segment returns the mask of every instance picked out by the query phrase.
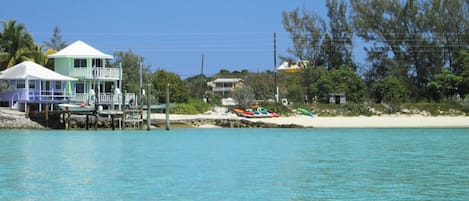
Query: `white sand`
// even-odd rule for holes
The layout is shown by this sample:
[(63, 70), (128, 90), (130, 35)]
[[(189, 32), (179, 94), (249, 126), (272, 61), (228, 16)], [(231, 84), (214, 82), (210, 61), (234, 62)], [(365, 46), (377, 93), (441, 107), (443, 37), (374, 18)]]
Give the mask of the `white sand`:
[(460, 116), (454, 117), (435, 117), (413, 116), (388, 116), (382, 117), (378, 116), (366, 117), (315, 117), (313, 118), (306, 116), (283, 117), (272, 119), (266, 119), (261, 121), (272, 123), (285, 124), (289, 124), (291, 123), (318, 128), (390, 128), (433, 127), (469, 127), (469, 117)]
[[(230, 113), (214, 113), (210, 114), (190, 115), (178, 115), (170, 114), (170, 120), (180, 120), (203, 119), (230, 119), (237, 120), (244, 119), (255, 122), (259, 121), (267, 123), (272, 123), (281, 125), (298, 124), (306, 127), (325, 128), (390, 128), (435, 127), (440, 127), (444, 128), (453, 127), (460, 127), (469, 128), (469, 117), (463, 116), (440, 116), (436, 117), (416, 116), (399, 115), (366, 117), (362, 116), (356, 117), (317, 117), (319, 116), (312, 117), (301, 115), (287, 117), (269, 118), (243, 118)], [(165, 120), (165, 114), (152, 114), (152, 119)], [(203, 125), (203, 127), (210, 127), (207, 125)]]

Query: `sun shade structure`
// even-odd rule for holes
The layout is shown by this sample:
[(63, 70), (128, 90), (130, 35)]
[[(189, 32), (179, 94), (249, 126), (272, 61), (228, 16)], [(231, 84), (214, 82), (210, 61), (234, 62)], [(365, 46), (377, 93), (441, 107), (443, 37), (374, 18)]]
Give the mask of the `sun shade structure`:
[(5, 80), (37, 80), (58, 81), (76, 81), (77, 79), (59, 74), (42, 66), (31, 61), (26, 61), (11, 67), (1, 72), (0, 73), (0, 79)]
[(56, 53), (48, 56), (50, 58), (94, 58), (111, 59), (114, 57), (112, 56), (104, 53), (79, 40), (70, 45)]

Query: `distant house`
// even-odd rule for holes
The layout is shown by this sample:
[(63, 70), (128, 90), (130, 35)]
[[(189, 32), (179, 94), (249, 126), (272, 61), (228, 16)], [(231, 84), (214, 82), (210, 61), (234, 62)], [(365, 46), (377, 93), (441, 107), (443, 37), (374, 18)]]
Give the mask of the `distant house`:
[(278, 71), (282, 71), (288, 73), (290, 73), (303, 72), (306, 67), (308, 63), (308, 61), (306, 60), (302, 60), (297, 62), (292, 62), (290, 63), (286, 61), (282, 62), (278, 68), (277, 69)]
[[(57, 73), (31, 61), (26, 61), (0, 72), (0, 102), (2, 106), (15, 107), (23, 111), (27, 104), (39, 104), (39, 110), (41, 110), (43, 104), (58, 104), (66, 102), (75, 97), (74, 89), (77, 79)], [(24, 107), (20, 104), (24, 102)]]
[[(79, 102), (88, 102), (96, 100), (98, 105), (106, 105), (117, 104), (121, 102), (120, 92), (122, 76), (122, 68), (114, 68), (107, 66), (109, 60), (113, 59), (113, 56), (104, 53), (81, 41), (77, 41), (54, 54), (49, 55), (48, 57), (54, 60), (55, 71), (63, 75), (69, 76), (78, 79), (76, 86), (76, 97), (74, 101)], [(96, 95), (96, 99), (92, 98)], [(130, 98), (126, 98), (126, 100), (130, 100)]]
[(212, 86), (212, 92), (215, 94), (219, 94), (223, 96), (224, 97), (228, 95), (231, 95), (235, 88), (242, 87), (243, 85), (243, 80), (239, 78), (218, 78), (208, 84), (211, 86)]

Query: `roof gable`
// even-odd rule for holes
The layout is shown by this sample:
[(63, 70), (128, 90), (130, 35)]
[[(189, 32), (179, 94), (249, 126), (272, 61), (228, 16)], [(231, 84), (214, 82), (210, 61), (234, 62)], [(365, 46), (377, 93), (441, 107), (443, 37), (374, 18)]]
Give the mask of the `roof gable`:
[(1, 72), (0, 73), (0, 79), (9, 80), (51, 80), (57, 81), (64, 80), (77, 80), (77, 79), (62, 75), (44, 67), (31, 61), (26, 61), (11, 67)]
[(111, 59), (114, 57), (112, 56), (104, 53), (92, 47), (84, 42), (79, 40), (68, 46), (56, 53), (52, 54), (47, 57), (52, 58), (96, 58)]
[(238, 78), (218, 78), (213, 81), (215, 83), (236, 83), (242, 81), (242, 79)]

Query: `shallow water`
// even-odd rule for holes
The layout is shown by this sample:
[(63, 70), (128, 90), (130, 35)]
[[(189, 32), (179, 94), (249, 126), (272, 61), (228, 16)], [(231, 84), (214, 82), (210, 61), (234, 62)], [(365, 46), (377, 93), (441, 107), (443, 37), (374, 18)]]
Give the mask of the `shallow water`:
[(162, 130), (140, 131), (0, 131), (0, 200), (469, 200), (469, 129), (175, 129), (168, 132)]

